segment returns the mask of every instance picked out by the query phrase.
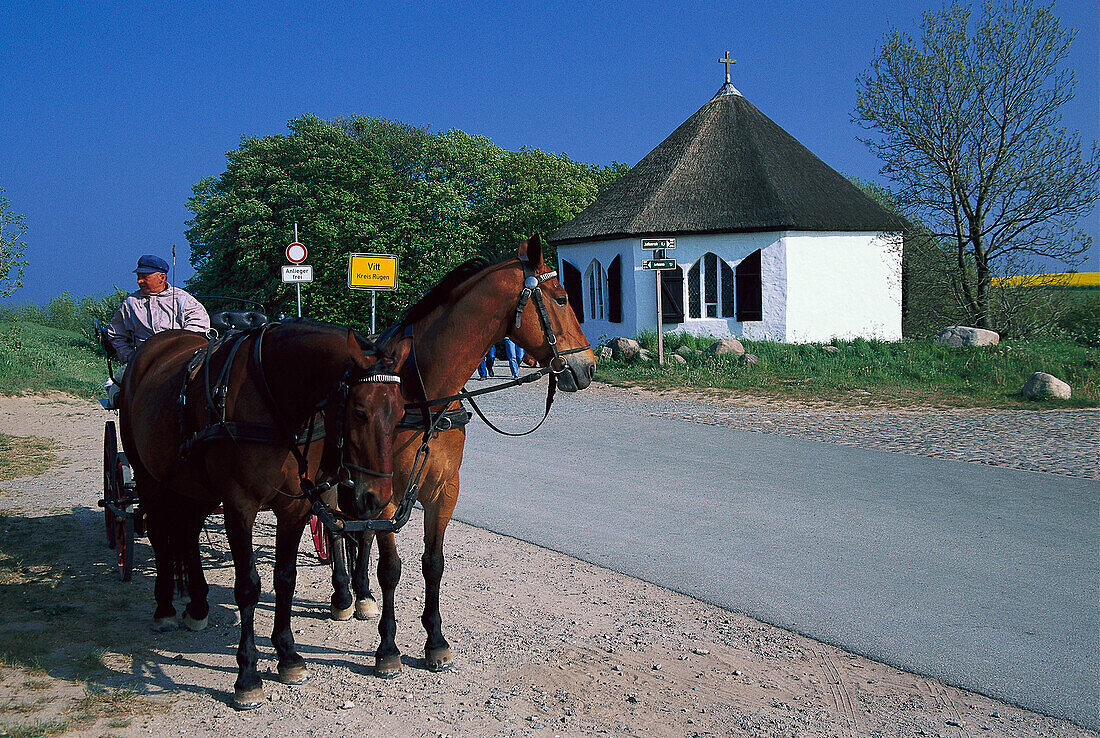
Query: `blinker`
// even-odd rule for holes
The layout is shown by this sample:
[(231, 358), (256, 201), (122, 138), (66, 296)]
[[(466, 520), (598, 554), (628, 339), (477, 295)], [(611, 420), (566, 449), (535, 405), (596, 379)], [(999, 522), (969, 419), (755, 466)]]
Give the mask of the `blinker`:
[(525, 288), (530, 289), (535, 289), (538, 285), (538, 280), (533, 276), (529, 276), (525, 279), (524, 284)]

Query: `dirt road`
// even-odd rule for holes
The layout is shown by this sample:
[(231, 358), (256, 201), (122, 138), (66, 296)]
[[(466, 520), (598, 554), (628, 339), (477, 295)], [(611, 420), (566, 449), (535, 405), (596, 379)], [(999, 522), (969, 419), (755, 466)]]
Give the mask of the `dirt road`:
[[(313, 672), (309, 683), (291, 688), (274, 681), (273, 650), (263, 637), (268, 703), (253, 712), (237, 712), (230, 707), (238, 631), (227, 548), (219, 523), (211, 522), (203, 545), (211, 586), (211, 626), (204, 632), (151, 633), (151, 550), (141, 541), (135, 582), (118, 583), (98, 508), (103, 422), (110, 416), (93, 403), (55, 396), (0, 399), (0, 434), (53, 437), (61, 447), (55, 468), (45, 475), (0, 483), (0, 734), (283, 736), (287, 735), (498, 736), (587, 736), (609, 734), (657, 736), (1087, 736), (1090, 731), (885, 666), (660, 588), (527, 544), (457, 523), (449, 527), (443, 609), (444, 627), (456, 654), (455, 668), (436, 675), (423, 669), (418, 517), (398, 536), (406, 570), (398, 593), (399, 645), (405, 654), (403, 675), (386, 682), (372, 675), (376, 623), (329, 620), (327, 574), (303, 539), (294, 621), (295, 637)], [(263, 517), (257, 532), (264, 594), (257, 616), (257, 632), (270, 633), (273, 518)]]

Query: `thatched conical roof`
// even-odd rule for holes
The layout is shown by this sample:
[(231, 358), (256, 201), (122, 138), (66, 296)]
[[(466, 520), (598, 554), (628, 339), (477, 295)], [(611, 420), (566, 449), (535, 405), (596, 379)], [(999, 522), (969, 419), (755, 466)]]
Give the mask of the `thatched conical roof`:
[(880, 206), (757, 109), (727, 82), (718, 93), (627, 173), (571, 221), (552, 234), (549, 241), (559, 245), (599, 239), (663, 235), (790, 230), (811, 231), (898, 232), (904, 230), (904, 222)]

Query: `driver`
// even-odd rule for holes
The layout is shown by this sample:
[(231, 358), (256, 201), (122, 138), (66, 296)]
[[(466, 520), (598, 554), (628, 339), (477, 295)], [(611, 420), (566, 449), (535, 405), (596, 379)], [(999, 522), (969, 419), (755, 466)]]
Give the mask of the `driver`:
[[(190, 293), (167, 282), (168, 263), (156, 255), (144, 255), (139, 258), (135, 271), (139, 290), (127, 296), (113, 316), (107, 328), (107, 337), (123, 363), (128, 363), (139, 347), (154, 334), (168, 329), (181, 329), (207, 334), (210, 329), (210, 318), (205, 308)], [(115, 383), (121, 379), (122, 369), (116, 371)], [(113, 382), (108, 382), (109, 399), (114, 399), (110, 386)]]
[(168, 263), (156, 255), (144, 255), (139, 258), (136, 270), (138, 290), (126, 297), (108, 324), (107, 335), (123, 363), (127, 363), (141, 344), (156, 333), (175, 328), (206, 334), (210, 328), (210, 318), (205, 308), (189, 293), (167, 282)]

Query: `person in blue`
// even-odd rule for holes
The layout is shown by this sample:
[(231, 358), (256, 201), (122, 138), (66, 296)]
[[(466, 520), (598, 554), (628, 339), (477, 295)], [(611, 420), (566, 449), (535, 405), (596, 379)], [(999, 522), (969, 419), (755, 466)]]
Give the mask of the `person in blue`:
[[(503, 341), (505, 353), (513, 379), (518, 377), (519, 363), (523, 361), (524, 353), (523, 349), (506, 337)], [(496, 358), (497, 345), (494, 344), (480, 363), (478, 369), (478, 377), (483, 380), (494, 376), (493, 365)]]

